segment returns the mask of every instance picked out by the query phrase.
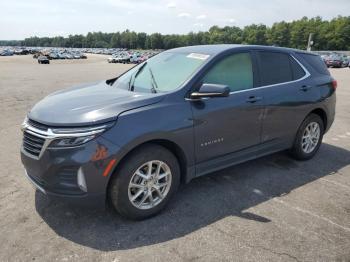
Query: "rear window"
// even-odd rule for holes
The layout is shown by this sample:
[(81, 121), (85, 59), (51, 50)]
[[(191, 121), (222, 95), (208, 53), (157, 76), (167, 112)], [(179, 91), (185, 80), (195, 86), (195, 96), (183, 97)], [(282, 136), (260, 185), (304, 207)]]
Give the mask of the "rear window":
[(299, 53), (298, 54), (317, 72), (317, 73), (325, 75), (330, 75), (330, 74), (324, 62), (320, 56), (311, 54)]
[(273, 52), (260, 51), (257, 53), (259, 62), (260, 82), (260, 86), (264, 86), (292, 81), (293, 79), (293, 74), (291, 66), (290, 57), (288, 54)]

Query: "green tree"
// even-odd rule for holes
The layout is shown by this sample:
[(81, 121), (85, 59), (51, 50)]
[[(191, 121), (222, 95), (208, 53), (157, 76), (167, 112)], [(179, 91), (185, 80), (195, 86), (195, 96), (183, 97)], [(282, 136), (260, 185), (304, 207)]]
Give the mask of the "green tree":
[(142, 49), (144, 49), (146, 44), (146, 42), (147, 34), (143, 32), (141, 32), (137, 34), (137, 48)]
[(163, 49), (163, 42), (162, 35), (159, 33), (154, 33), (150, 35), (150, 48), (153, 49)]
[(27, 38), (22, 41), (0, 41), (0, 45), (11, 45), (67, 47), (100, 47), (154, 49), (167, 49), (186, 45), (236, 43), (264, 45), (273, 45), (304, 49), (307, 45), (309, 34), (312, 33), (314, 42), (313, 48), (316, 50), (350, 50), (350, 16), (339, 16), (329, 21), (324, 20), (320, 17), (310, 18), (304, 17), (298, 20), (290, 22), (285, 21), (274, 23), (271, 27), (261, 24), (254, 24), (246, 26), (242, 29), (235, 26), (224, 26), (226, 27), (212, 26), (208, 31), (200, 32), (191, 32), (185, 35), (173, 34), (163, 35), (159, 33), (154, 33), (150, 35), (142, 32), (138, 33), (128, 30), (113, 33), (89, 32), (86, 36), (80, 35), (70, 35), (67, 37), (58, 36), (54, 37), (37, 37), (35, 36)]
[(278, 23), (274, 23), (272, 27), (267, 31), (267, 35), (268, 43), (271, 45), (273, 45), (285, 47), (289, 47), (290, 45), (290, 28), (289, 24), (284, 21)]
[(255, 24), (254, 24), (244, 27), (242, 37), (243, 43), (259, 45), (266, 45), (267, 43), (267, 29), (266, 25), (261, 24), (257, 25)]
[(115, 32), (111, 38), (110, 45), (111, 48), (117, 48), (121, 46), (121, 45), (120, 41), (121, 37), (119, 32), (116, 33)]

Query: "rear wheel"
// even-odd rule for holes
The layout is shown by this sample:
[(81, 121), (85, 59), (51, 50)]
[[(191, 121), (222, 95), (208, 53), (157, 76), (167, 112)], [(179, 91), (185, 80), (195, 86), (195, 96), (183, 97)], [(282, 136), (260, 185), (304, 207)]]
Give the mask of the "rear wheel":
[(169, 201), (171, 197), (176, 191), (180, 182), (180, 170), (178, 162), (175, 156), (169, 151), (162, 146), (150, 144), (142, 147), (134, 152), (123, 161), (122, 165), (116, 172), (112, 178), (109, 188), (109, 198), (116, 211), (125, 217), (136, 220), (144, 219), (154, 215), (161, 211)]
[(291, 150), (291, 155), (295, 158), (299, 160), (307, 160), (312, 158), (317, 152), (322, 142), (324, 131), (324, 124), (322, 119), (318, 115), (314, 114), (310, 114), (303, 122), (300, 127), (297, 133), (294, 144)]

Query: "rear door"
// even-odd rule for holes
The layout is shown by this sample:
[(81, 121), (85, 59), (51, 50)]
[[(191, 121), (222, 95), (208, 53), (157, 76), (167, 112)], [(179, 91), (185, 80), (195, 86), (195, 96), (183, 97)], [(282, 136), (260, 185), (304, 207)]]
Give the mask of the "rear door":
[(195, 101), (191, 101), (194, 121), (195, 142), (196, 162), (200, 163), (250, 147), (260, 144), (261, 118), (263, 110), (262, 105), (263, 98), (260, 90), (254, 90), (254, 78), (252, 57), (250, 52), (242, 52), (229, 55), (216, 62), (203, 77), (199, 84), (206, 83), (229, 85), (231, 92), (229, 97), (224, 97), (204, 99)]
[(264, 102), (265, 108), (262, 132), (262, 142), (269, 146), (271, 150), (283, 149), (291, 145), (293, 141), (298, 128), (301, 122), (309, 111), (312, 103), (316, 102), (319, 96), (319, 90), (313, 84), (306, 69), (303, 66), (296, 58), (288, 53), (267, 51), (257, 51), (256, 55), (258, 63), (259, 73), (259, 81), (258, 88), (264, 90)]

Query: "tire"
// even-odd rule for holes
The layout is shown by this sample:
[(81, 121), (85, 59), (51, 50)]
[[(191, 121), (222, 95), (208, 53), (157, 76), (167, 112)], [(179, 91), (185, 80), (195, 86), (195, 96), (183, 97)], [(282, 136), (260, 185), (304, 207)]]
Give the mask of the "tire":
[[(324, 132), (324, 124), (322, 120), (319, 115), (315, 114), (310, 114), (304, 120), (299, 128), (295, 138), (294, 144), (290, 151), (292, 157), (298, 160), (308, 160), (312, 158), (317, 152), (319, 148), (322, 143)], [(319, 134), (317, 142), (315, 137), (312, 139), (314, 143), (311, 144), (310, 147), (307, 147), (307, 138), (303, 138), (307, 133), (306, 129), (310, 127), (312, 128), (316, 126), (317, 124), (319, 128)]]
[[(180, 183), (180, 168), (176, 157), (168, 150), (161, 146), (153, 144), (148, 144), (138, 149), (131, 153), (114, 173), (108, 188), (108, 197), (111, 204), (118, 213), (124, 217), (134, 220), (141, 220), (155, 215), (163, 209), (177, 190)], [(154, 178), (149, 180), (139, 177), (140, 172), (144, 176), (148, 174), (150, 160), (152, 161), (151, 168)], [(166, 176), (158, 180), (159, 183), (156, 182), (156, 170), (161, 170), (160, 176)], [(169, 183), (156, 191), (155, 187), (162, 184)], [(156, 201), (152, 207), (150, 195)], [(133, 181), (133, 185), (137, 184), (138, 187), (131, 186), (131, 181)], [(159, 193), (163, 192), (164, 195), (162, 199)], [(170, 175), (164, 175), (169, 173), (170, 170)], [(136, 197), (134, 201), (131, 200)]]

